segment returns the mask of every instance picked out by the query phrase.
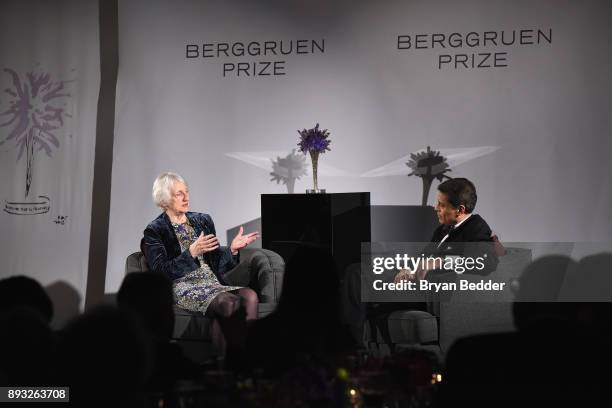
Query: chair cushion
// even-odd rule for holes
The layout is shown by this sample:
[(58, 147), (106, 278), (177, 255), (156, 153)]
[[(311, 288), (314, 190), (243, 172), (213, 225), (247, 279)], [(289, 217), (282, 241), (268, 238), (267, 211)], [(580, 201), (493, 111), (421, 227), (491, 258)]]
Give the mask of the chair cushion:
[(212, 322), (212, 320), (199, 312), (193, 312), (174, 305), (175, 324), (172, 339), (206, 341), (210, 341), (210, 333)]
[(268, 303), (259, 303), (258, 308), (258, 319), (261, 319), (267, 316), (273, 312), (276, 308), (278, 303), (274, 303), (270, 302)]
[(413, 310), (402, 310), (393, 312), (389, 315), (387, 323), (388, 323), (389, 333), (391, 341), (395, 344), (420, 344), (438, 341), (438, 326), (436, 317), (425, 311)]

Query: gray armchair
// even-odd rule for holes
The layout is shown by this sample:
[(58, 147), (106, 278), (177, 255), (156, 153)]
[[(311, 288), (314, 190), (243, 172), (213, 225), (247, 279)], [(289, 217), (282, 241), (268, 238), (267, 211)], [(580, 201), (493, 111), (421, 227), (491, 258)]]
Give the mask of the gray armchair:
[[(432, 346), (442, 353), (446, 353), (454, 341), (461, 337), (482, 333), (495, 333), (515, 330), (512, 312), (512, 304), (514, 297), (511, 289), (500, 293), (482, 295), (474, 292), (456, 292), (446, 299), (435, 298), (427, 299), (428, 311), (412, 310), (398, 310), (391, 313), (387, 319), (390, 340), (396, 347), (420, 345)], [(531, 250), (520, 248), (507, 248), (505, 254), (499, 257), (499, 263), (494, 274), (496, 281), (506, 283), (509, 289), (513, 280), (519, 276), (532, 259)], [(371, 328), (369, 321), (366, 325), (367, 342), (383, 346), (384, 340), (382, 334)], [(461, 278), (474, 282), (488, 278), (475, 275), (462, 275)]]
[[(272, 251), (262, 249), (246, 248), (240, 251), (241, 263), (225, 275), (228, 284), (249, 287), (255, 290), (259, 298), (259, 318), (263, 317), (269, 314), (275, 309), (281, 292), (284, 270), (284, 261), (279, 255)], [(174, 305), (175, 317), (175, 325), (172, 338), (177, 341), (186, 342), (210, 342), (210, 332), (211, 320), (200, 313), (189, 311)], [(134, 272), (143, 272), (149, 270), (146, 260), (142, 252), (135, 252), (127, 257), (125, 270), (126, 274)]]
[[(505, 282), (508, 289), (502, 292), (481, 294), (473, 292), (455, 292), (451, 301), (438, 303), (439, 309), (435, 311), (440, 321), (440, 330), (439, 341), (442, 351), (446, 353), (454, 341), (462, 337), (484, 333), (494, 333), (515, 331), (512, 309), (514, 294), (510, 288), (513, 280), (519, 277), (523, 271), (532, 262), (532, 253), (530, 249), (518, 248), (507, 248), (505, 256), (499, 256), (499, 263), (495, 272), (496, 281)], [(476, 282), (484, 277), (463, 274), (462, 279)]]

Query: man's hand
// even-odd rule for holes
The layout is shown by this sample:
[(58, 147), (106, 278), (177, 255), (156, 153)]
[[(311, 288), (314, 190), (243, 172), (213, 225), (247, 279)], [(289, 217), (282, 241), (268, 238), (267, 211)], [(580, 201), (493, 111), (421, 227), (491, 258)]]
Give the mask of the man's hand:
[(259, 238), (259, 232), (253, 232), (243, 236), (243, 227), (241, 226), (238, 233), (231, 243), (230, 248), (232, 255), (236, 255), (239, 250), (247, 246), (258, 238)]
[(395, 284), (405, 280), (414, 280), (416, 277), (415, 273), (409, 270), (403, 269), (396, 274), (396, 275), (394, 279)]
[(404, 269), (399, 271), (394, 278), (394, 282), (397, 283), (403, 280), (420, 280), (424, 279), (429, 271), (429, 269), (425, 268), (419, 268), (415, 271), (406, 270)]
[(416, 271), (416, 275), (419, 280), (425, 279), (426, 275), (432, 270), (441, 269), (443, 268), (444, 258), (438, 257), (437, 257), (433, 259), (433, 262), (428, 261)]
[(212, 234), (205, 236), (202, 231), (200, 235), (190, 246), (189, 250), (193, 259), (204, 253), (212, 251), (218, 248), (219, 244), (216, 236)]
[(419, 268), (416, 272), (415, 274), (417, 278), (418, 279), (420, 280), (425, 279), (426, 276), (429, 271), (429, 269), (423, 268)]

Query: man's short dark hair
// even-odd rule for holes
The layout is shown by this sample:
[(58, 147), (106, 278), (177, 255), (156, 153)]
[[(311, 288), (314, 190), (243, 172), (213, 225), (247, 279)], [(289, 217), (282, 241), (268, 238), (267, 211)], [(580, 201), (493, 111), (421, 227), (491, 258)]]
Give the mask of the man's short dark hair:
[(449, 202), (453, 207), (457, 208), (462, 204), (465, 208), (466, 213), (470, 213), (474, 210), (477, 200), (476, 190), (474, 184), (466, 178), (454, 178), (445, 181), (438, 186), (439, 191), (447, 196)]

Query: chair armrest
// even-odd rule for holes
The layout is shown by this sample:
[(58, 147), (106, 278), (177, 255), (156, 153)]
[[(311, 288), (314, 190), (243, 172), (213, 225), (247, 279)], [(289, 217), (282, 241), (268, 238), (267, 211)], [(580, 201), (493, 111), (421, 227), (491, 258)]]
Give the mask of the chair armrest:
[(270, 250), (254, 248), (246, 248), (240, 251), (241, 261), (236, 267), (223, 276), (227, 284), (239, 286), (247, 286), (255, 290), (258, 294), (260, 303), (276, 303), (280, 297), (283, 279), (284, 269), (284, 262), (281, 256)]
[(504, 290), (499, 292), (481, 293), (468, 291), (462, 292), (455, 292), (449, 302), (442, 302), (438, 304), (439, 309), (438, 314), (440, 318), (440, 346), (445, 353), (457, 338), (482, 333), (490, 333), (512, 331), (514, 327), (512, 312), (512, 304), (514, 295), (510, 287), (513, 279), (518, 277), (526, 266), (531, 262), (532, 256), (531, 250), (519, 248), (505, 248), (506, 255), (499, 257), (499, 263), (495, 272), (487, 276), (470, 275), (464, 274), (457, 277), (472, 282), (483, 280), (493, 279), (497, 282), (502, 282), (506, 284)]
[[(284, 262), (281, 256), (270, 250), (254, 248), (246, 248), (241, 251), (241, 261), (236, 267), (229, 271), (224, 276), (224, 280), (230, 285), (250, 287), (256, 291), (259, 297), (260, 303), (275, 303), (279, 300), (282, 287), (284, 268)], [(142, 252), (135, 252), (127, 257), (125, 271), (126, 274), (133, 272), (144, 272), (149, 270), (144, 256)]]
[(126, 275), (133, 272), (145, 272), (149, 270), (146, 260), (142, 252), (135, 252), (131, 254), (126, 258), (125, 273)]

